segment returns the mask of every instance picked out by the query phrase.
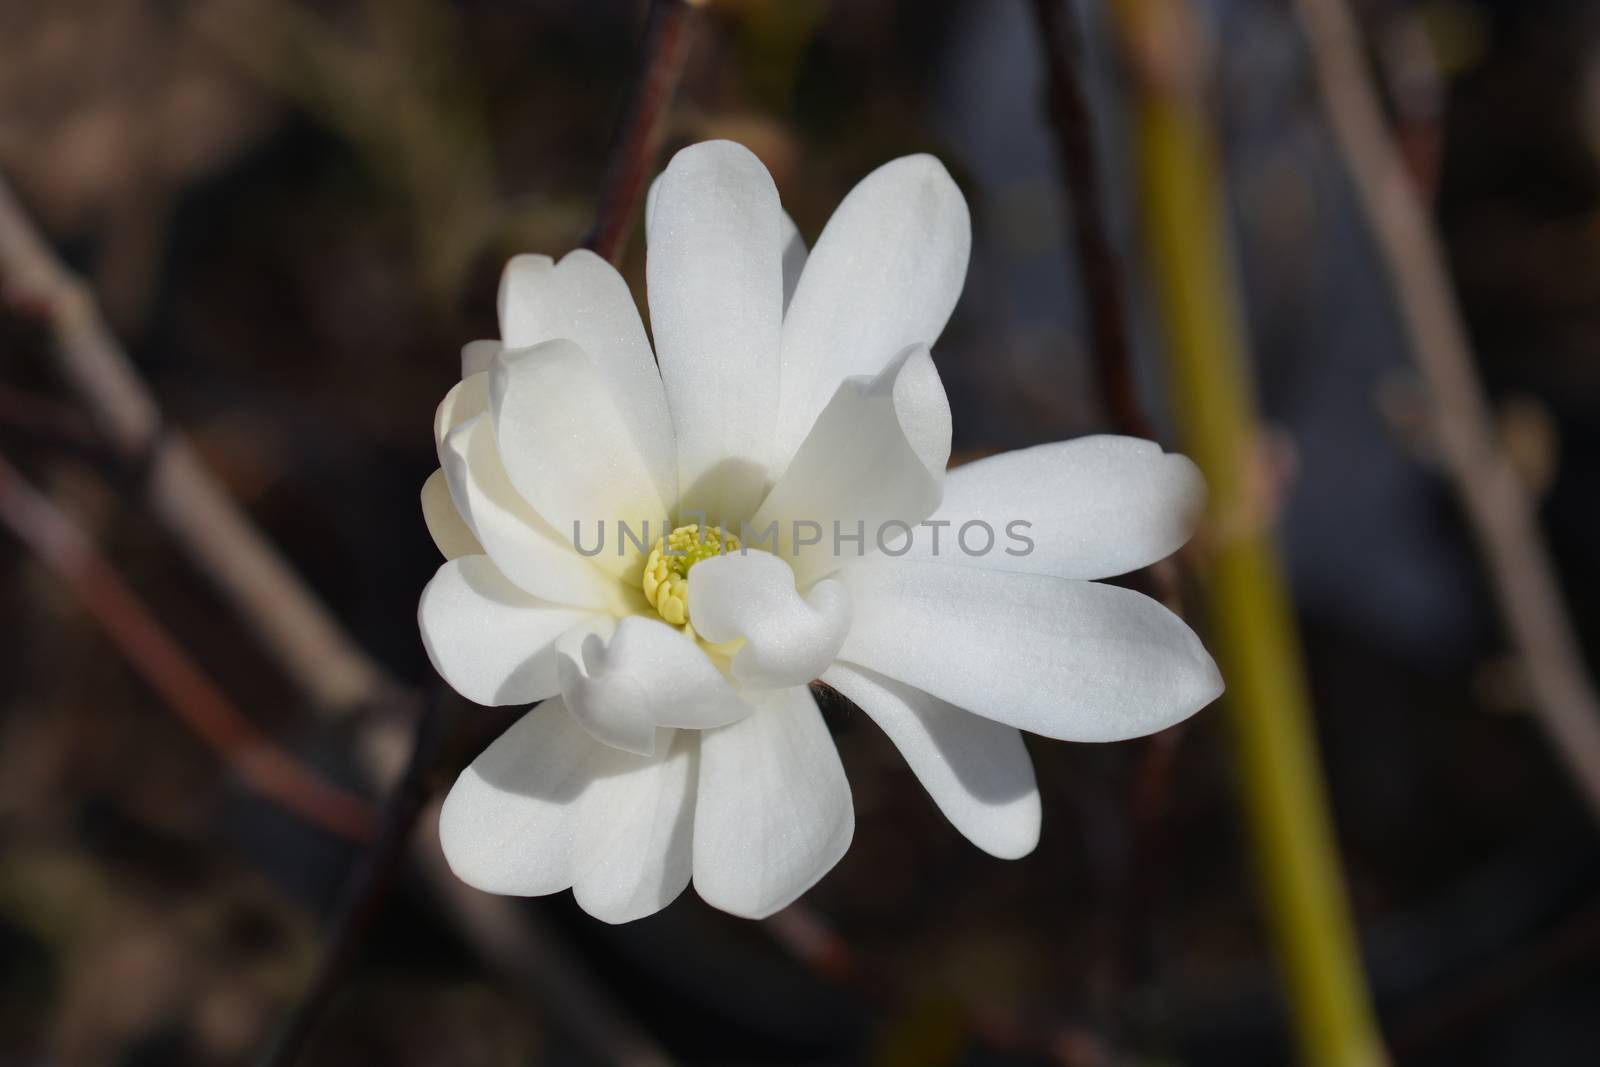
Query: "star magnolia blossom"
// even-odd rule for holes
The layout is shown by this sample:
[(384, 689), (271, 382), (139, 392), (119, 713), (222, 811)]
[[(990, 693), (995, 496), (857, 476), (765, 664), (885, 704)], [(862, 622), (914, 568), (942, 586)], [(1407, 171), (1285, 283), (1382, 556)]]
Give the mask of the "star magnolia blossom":
[[(435, 428), (441, 465), (421, 493), (428, 526), (447, 560), (421, 596), (420, 627), (433, 665), (459, 693), (483, 705), (539, 703), (462, 773), (442, 808), (444, 854), (463, 881), (492, 892), (534, 896), (570, 888), (589, 914), (617, 923), (657, 912), (692, 882), (705, 901), (740, 916), (763, 917), (795, 900), (842, 857), (854, 832), (853, 800), (835, 747), (808, 686), (817, 679), (853, 701), (887, 733), (949, 821), (984, 851), (1019, 858), (1037, 843), (1041, 804), (1020, 730), (1073, 741), (1110, 741), (1148, 734), (1184, 719), (1220, 694), (1221, 678), (1194, 633), (1156, 601), (1096, 581), (1163, 559), (1187, 540), (1205, 492), (1194, 465), (1143, 440), (1100, 436), (999, 455), (948, 472), (951, 411), (929, 353), (961, 293), (970, 249), (969, 210), (947, 171), (928, 155), (896, 159), (869, 175), (842, 202), (809, 256), (764, 167), (742, 146), (712, 141), (679, 152), (650, 192), (647, 281), (655, 355), (623, 278), (595, 254), (515, 257), (506, 268), (498, 301), (502, 338), (465, 347), (462, 380), (439, 405)], [(955, 534), (975, 521), (1027, 535), (975, 555)], [(776, 522), (776, 538), (758, 549), (739, 533)], [(797, 522), (845, 533), (812, 544)]]

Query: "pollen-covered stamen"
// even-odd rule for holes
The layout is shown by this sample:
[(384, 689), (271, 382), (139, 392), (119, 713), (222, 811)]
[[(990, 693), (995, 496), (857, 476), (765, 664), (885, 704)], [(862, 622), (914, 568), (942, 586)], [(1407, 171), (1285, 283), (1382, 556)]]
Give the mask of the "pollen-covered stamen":
[(724, 532), (720, 526), (701, 527), (698, 523), (678, 527), (654, 546), (646, 561), (641, 584), (647, 600), (667, 623), (680, 626), (688, 624), (688, 575), (695, 564), (718, 555), (739, 550), (741, 544), (736, 536)]

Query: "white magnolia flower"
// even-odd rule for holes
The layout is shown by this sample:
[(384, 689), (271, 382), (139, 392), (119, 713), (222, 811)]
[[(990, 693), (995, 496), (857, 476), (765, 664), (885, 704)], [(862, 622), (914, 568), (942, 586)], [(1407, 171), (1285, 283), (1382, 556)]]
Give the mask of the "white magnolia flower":
[[(1217, 669), (1193, 633), (1156, 601), (1096, 581), (1161, 560), (1187, 540), (1205, 491), (1194, 465), (1143, 440), (1099, 436), (996, 456), (949, 472), (950, 408), (929, 353), (962, 291), (970, 244), (969, 210), (947, 171), (928, 155), (897, 159), (865, 178), (842, 203), (808, 256), (765, 168), (742, 146), (714, 141), (679, 152), (652, 190), (646, 214), (653, 350), (622, 277), (593, 253), (513, 258), (498, 296), (502, 339), (466, 346), (462, 380), (441, 403), (435, 426), (441, 465), (421, 492), (428, 526), (447, 560), (421, 596), (420, 627), (434, 667), (459, 693), (483, 705), (541, 703), (488, 748), (455, 782), (439, 828), (446, 856), (461, 879), (490, 892), (535, 896), (572, 888), (585, 911), (616, 923), (655, 913), (692, 881), (707, 902), (740, 916), (763, 917), (793, 901), (839, 860), (854, 833), (852, 798), (837, 752), (808, 687), (815, 679), (840, 691), (883, 728), (949, 820), (984, 851), (1013, 859), (1036, 845), (1041, 805), (1021, 730), (1072, 741), (1113, 741), (1151, 733), (1186, 718), (1222, 691)], [(758, 551), (738, 538), (777, 522), (777, 536)]]

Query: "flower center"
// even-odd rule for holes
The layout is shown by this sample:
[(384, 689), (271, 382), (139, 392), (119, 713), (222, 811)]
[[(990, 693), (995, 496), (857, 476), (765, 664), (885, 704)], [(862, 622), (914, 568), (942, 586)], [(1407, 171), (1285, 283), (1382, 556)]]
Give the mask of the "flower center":
[(723, 531), (720, 526), (709, 526), (703, 529), (697, 524), (688, 524), (675, 529), (653, 547), (646, 561), (641, 584), (646, 598), (663, 620), (673, 625), (684, 626), (688, 623), (688, 578), (690, 570), (700, 561), (737, 550), (741, 547), (738, 538)]

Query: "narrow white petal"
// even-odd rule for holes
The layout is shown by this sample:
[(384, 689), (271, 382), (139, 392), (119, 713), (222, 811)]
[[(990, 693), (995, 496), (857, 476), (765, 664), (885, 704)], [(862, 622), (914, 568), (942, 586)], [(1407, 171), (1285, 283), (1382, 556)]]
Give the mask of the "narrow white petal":
[(586, 543), (608, 530), (603, 551), (591, 558), (595, 565), (619, 575), (638, 569), (640, 553), (616, 535), (620, 522), (649, 542), (644, 530), (662, 531), (669, 511), (604, 380), (582, 349), (569, 340), (557, 339), (525, 349), (509, 350), (494, 359), (489, 376), (490, 405), (501, 461), (517, 492), (554, 528)]
[(943, 330), (963, 287), (971, 244), (970, 218), (964, 197), (942, 165), (931, 156), (917, 155), (891, 161), (867, 176), (840, 204), (809, 255), (783, 324), (780, 418), (774, 449), (774, 473), (780, 473), (844, 378), (863, 374), (874, 375), (910, 344), (932, 345)]
[(734, 522), (750, 514), (764, 492), (778, 390), (778, 355), (783, 296), (781, 212), (775, 187), (765, 168), (747, 149), (726, 141), (713, 141), (686, 148), (675, 156), (659, 180), (649, 218), (647, 276), (652, 325), (677, 446), (680, 513), (703, 511), (712, 522)]
[[(784, 251), (784, 313), (789, 309), (789, 301), (794, 300), (795, 286), (800, 285), (800, 272), (805, 269), (805, 240), (793, 220), (785, 210), (782, 214), (782, 247)], [(656, 174), (656, 179), (650, 183), (650, 191), (645, 196), (645, 233), (650, 232), (650, 220), (656, 213), (656, 196), (661, 188), (661, 174)]]
[(623, 922), (648, 915), (670, 903), (690, 880), (696, 744), (694, 734), (663, 738), (661, 757), (642, 758), (601, 745), (578, 726), (557, 697), (528, 713), (483, 752), (459, 777), (442, 807), (439, 832), (446, 858), (460, 879), (487, 892), (532, 896), (573, 888), (579, 904), (593, 916), (609, 922)]
[[(781, 240), (784, 251), (784, 313), (789, 309), (789, 301), (794, 300), (795, 286), (800, 285), (800, 272), (805, 269), (805, 241), (794, 221), (785, 210), (781, 222)], [(661, 190), (661, 174), (656, 174), (656, 179), (650, 183), (650, 191), (645, 196), (645, 233), (650, 232), (650, 220), (656, 213), (656, 196)]]
[(676, 497), (676, 463), (671, 424), (662, 383), (639, 313), (625, 279), (608, 262), (588, 250), (578, 249), (554, 264), (547, 256), (523, 255), (512, 258), (502, 277), (500, 300), (502, 337), (507, 348), (522, 349), (556, 339), (568, 339), (582, 349), (600, 375), (656, 485), (658, 495), (671, 507)]
[(822, 681), (839, 691), (874, 720), (896, 746), (946, 818), (974, 844), (998, 858), (1015, 859), (1030, 853), (1039, 841), (1041, 807), (1033, 767), (1019, 730), (970, 713), (921, 691), (865, 669), (841, 663), (822, 674)]
[(650, 761), (600, 745), (594, 779), (582, 802), (579, 836), (582, 857), (573, 887), (576, 900), (587, 913), (606, 922), (623, 923), (652, 914), (673, 901), (689, 883), (692, 871), (692, 843), (700, 736), (693, 730), (662, 731), (662, 757)]
[(1205, 505), (1206, 487), (1198, 469), (1183, 455), (1164, 453), (1156, 442), (1127, 437), (1094, 436), (997, 455), (954, 469), (946, 477), (942, 504), (927, 521), (944, 524), (935, 554), (931, 528), (918, 529), (898, 541), (906, 559), (934, 559), (980, 567), (1095, 580), (1126, 573), (1169, 556), (1188, 540)]
[(1103, 584), (929, 562), (871, 558), (839, 575), (851, 592), (856, 617), (839, 658), (889, 676), (980, 715), (1049, 737), (1078, 741), (1114, 741), (1156, 732), (1186, 718), (1221, 694), (1222, 682), (1213, 661), (1191, 629), (1159, 603), (1133, 591)]
[(711, 905), (746, 918), (763, 918), (789, 904), (823, 877), (847, 850), (854, 830), (853, 803), (837, 750), (808, 689), (799, 687), (761, 693), (756, 711), (743, 721), (701, 734), (701, 763), (693, 842), (693, 878), (698, 893)]
[(421, 505), (426, 526), (440, 552), (447, 560), (468, 555), (482, 555), (485, 551), (454, 505), (444, 473), (442, 469), (432, 473), (426, 480), (421, 491)]
[(601, 741), (633, 753), (650, 756), (654, 751), (657, 727), (705, 728), (724, 725), (749, 715), (750, 708), (691, 638), (662, 621), (631, 615), (619, 622), (614, 634), (591, 633), (573, 648), (562, 648), (558, 658), (562, 694), (573, 715)]
[(564, 633), (595, 618), (594, 612), (552, 605), (529, 596), (506, 579), (487, 556), (466, 556), (446, 562), (424, 589), (419, 606), (419, 622), (424, 645), (436, 670), (459, 694), (481, 705), (527, 704), (558, 692), (555, 643)]
[(808, 253), (804, 240), (792, 218), (785, 212), (781, 215), (783, 292), (783, 307), (785, 315), (791, 302), (808, 257)]
[(456, 426), (439, 449), (442, 465), (454, 505), (502, 573), (528, 594), (556, 603), (605, 610), (618, 610), (624, 603), (624, 590), (616, 578), (594, 566), (576, 552), (572, 544), (542, 520), (514, 489), (500, 461), (491, 417), (483, 413)]
[(951, 440), (951, 409), (926, 347), (908, 348), (873, 378), (855, 377), (843, 382), (750, 524), (757, 536), (776, 522), (776, 552), (791, 563), (802, 586), (876, 549), (883, 531), (892, 536), (923, 521), (938, 506)]
[(548, 700), (519, 719), (462, 772), (443, 803), (439, 825), (440, 842), (447, 860), (459, 879), (488, 892), (527, 896), (549, 894), (570, 887), (575, 877), (575, 850), (580, 830), (578, 803), (592, 780), (591, 753), (602, 747), (574, 722), (559, 699)]
[(818, 677), (834, 659), (844, 641), (851, 622), (850, 598), (844, 586), (835, 581), (819, 581), (803, 598), (796, 589), (794, 573), (782, 559), (763, 551), (746, 551), (706, 559), (696, 564), (689, 574), (689, 609), (694, 630), (709, 641), (720, 644), (742, 638), (745, 642), (730, 662), (733, 676), (748, 685), (769, 689), (803, 685)]

